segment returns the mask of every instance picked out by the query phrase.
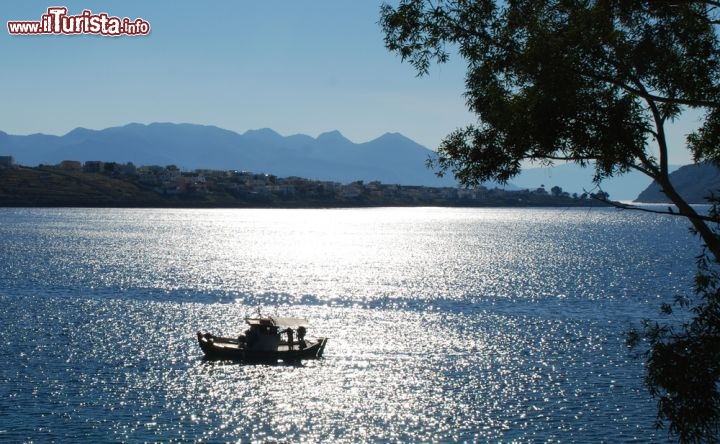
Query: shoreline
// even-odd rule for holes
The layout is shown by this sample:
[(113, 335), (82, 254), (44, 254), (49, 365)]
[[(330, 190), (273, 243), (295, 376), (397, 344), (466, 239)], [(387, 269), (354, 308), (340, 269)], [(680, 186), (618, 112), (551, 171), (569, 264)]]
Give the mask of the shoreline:
[(309, 180), (301, 178), (280, 178), (269, 175), (227, 171), (210, 171), (187, 173), (174, 172), (174, 180), (166, 180), (167, 170), (161, 169), (154, 175), (126, 174), (113, 171), (89, 172), (44, 166), (35, 167), (0, 168), (0, 207), (23, 208), (202, 208), (363, 208), (386, 207), (440, 207), (463, 208), (504, 207), (602, 207), (613, 205), (593, 195), (571, 196), (566, 192), (554, 190), (551, 194), (541, 187), (535, 190), (517, 190), (489, 189), (481, 186), (474, 189), (395, 185), (359, 181), (347, 184)]

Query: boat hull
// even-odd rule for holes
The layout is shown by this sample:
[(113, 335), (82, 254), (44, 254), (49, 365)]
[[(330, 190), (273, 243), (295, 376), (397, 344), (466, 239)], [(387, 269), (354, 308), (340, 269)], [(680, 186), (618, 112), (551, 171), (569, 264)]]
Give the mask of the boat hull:
[(285, 343), (280, 344), (277, 350), (268, 351), (247, 349), (244, 344), (235, 339), (215, 336), (209, 333), (203, 333), (198, 331), (197, 336), (199, 345), (208, 360), (227, 360), (249, 362), (294, 362), (306, 359), (321, 358), (328, 338), (320, 338), (316, 340), (304, 340), (305, 348), (300, 348), (298, 343), (294, 343), (292, 349)]

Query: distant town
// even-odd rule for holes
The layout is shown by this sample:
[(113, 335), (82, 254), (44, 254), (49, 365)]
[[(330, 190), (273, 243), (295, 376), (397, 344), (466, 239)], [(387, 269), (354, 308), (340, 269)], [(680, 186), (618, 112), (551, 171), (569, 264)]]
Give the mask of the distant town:
[(192, 171), (183, 171), (176, 166), (136, 166), (132, 163), (66, 160), (54, 165), (41, 165), (34, 167), (18, 165), (12, 156), (0, 156), (0, 206), (165, 207), (343, 207), (388, 206), (591, 206), (607, 205), (608, 194), (569, 193), (556, 186), (548, 190), (543, 186), (530, 190), (506, 190), (481, 186), (473, 188), (411, 186), (358, 181), (345, 184), (297, 177), (284, 177), (248, 171), (196, 169)]

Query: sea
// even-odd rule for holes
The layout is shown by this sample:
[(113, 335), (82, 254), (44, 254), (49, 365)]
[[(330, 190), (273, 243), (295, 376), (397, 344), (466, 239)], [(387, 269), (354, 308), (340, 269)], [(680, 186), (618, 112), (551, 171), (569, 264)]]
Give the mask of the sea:
[[(210, 442), (671, 442), (667, 428), (656, 429), (657, 403), (645, 388), (643, 348), (627, 349), (626, 334), (646, 320), (681, 323), (682, 313), (663, 318), (659, 308), (679, 296), (693, 294), (694, 263), (701, 246), (683, 218), (609, 208), (550, 208), (188, 209), (152, 209), (4, 208), (0, 214), (0, 442)], [(263, 365), (205, 361), (195, 338), (198, 330), (233, 336), (244, 330), (244, 317), (260, 314), (308, 318), (308, 336), (329, 337), (324, 357), (295, 364)]]

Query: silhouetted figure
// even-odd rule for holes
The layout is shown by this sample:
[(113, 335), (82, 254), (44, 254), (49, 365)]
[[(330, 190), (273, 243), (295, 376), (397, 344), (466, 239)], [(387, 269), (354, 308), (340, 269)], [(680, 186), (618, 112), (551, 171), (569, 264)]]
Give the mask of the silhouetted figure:
[(288, 344), (289, 350), (292, 350), (293, 348), (293, 330), (290, 328), (289, 328), (285, 331), (287, 331), (288, 340)]
[(306, 346), (304, 339), (306, 332), (306, 330), (304, 326), (300, 326), (297, 331), (299, 344), (299, 347), (301, 350), (307, 347)]

